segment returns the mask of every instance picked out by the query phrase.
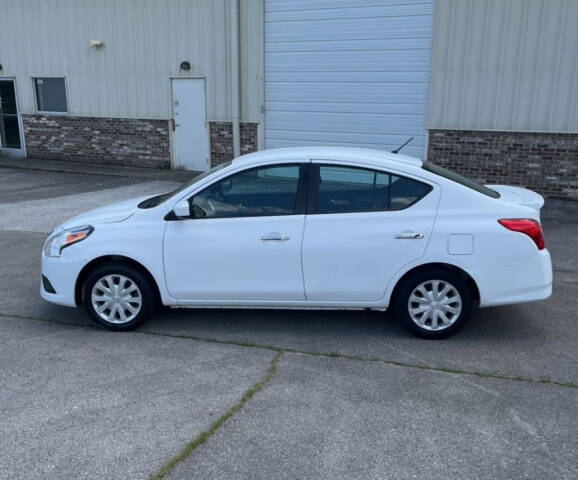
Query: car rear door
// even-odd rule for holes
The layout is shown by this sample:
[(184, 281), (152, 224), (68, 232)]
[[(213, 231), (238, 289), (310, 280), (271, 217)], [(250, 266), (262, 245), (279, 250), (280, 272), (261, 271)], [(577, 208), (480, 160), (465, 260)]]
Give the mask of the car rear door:
[(377, 302), (383, 297), (389, 281), (400, 268), (424, 255), (433, 227), (440, 193), (439, 186), (421, 179), (409, 178), (398, 173), (349, 166), (335, 162), (312, 162), (311, 171), (310, 199), (305, 224), (302, 252), (304, 282), (307, 300), (315, 302), (351, 302), (368, 303)]

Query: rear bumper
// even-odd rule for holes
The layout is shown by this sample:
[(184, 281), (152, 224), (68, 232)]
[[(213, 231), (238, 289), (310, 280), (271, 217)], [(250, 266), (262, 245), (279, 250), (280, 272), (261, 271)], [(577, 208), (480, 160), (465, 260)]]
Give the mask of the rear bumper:
[(479, 269), (473, 272), (474, 277), (479, 279), (478, 284), (480, 291), (480, 307), (485, 307), (544, 300), (552, 295), (552, 280), (553, 280), (551, 259), (549, 251), (545, 249), (537, 252), (531, 260), (519, 265), (512, 265), (487, 269)]

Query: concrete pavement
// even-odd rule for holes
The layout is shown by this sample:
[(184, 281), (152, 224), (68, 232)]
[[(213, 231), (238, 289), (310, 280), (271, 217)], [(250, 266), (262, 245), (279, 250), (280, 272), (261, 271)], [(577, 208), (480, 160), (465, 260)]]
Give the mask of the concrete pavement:
[(554, 296), (545, 302), (480, 310), (458, 336), (438, 343), (413, 338), (389, 316), (376, 312), (220, 310), (175, 310), (162, 313), (138, 333), (113, 334), (92, 326), (82, 311), (50, 305), (38, 297), (40, 248), (48, 232), (63, 219), (84, 210), (134, 195), (159, 193), (176, 184), (122, 177), (114, 184), (86, 173), (58, 173), (54, 183), (44, 181), (44, 172), (16, 173), (0, 169), (0, 264), (5, 275), (0, 276), (0, 455), (4, 460), (0, 478), (147, 478), (201, 435), (211, 422), (233, 407), (254, 383), (263, 380), (275, 350), (298, 350), (304, 354), (283, 353), (274, 376), (184, 461), (170, 471), (167, 478), (576, 478), (578, 379), (578, 330), (575, 326), (578, 303), (578, 264), (574, 249), (578, 236), (578, 203), (548, 202), (544, 211), (545, 236), (556, 267)]
[(216, 417), (236, 403), (246, 390), (264, 375), (273, 354), (267, 351), (139, 334), (117, 335), (101, 330), (65, 326), (19, 319), (2, 318), (0, 322), (0, 366), (0, 410), (2, 418), (0, 425), (0, 479), (136, 479), (147, 478), (199, 431), (205, 430)]
[(577, 478), (576, 456), (578, 423), (578, 405), (576, 391), (550, 386), (412, 370), (374, 363), (285, 354), (279, 363), (278, 372), (265, 391), (220, 430), (167, 477), (171, 480), (251, 478), (364, 480), (371, 479), (466, 479)]

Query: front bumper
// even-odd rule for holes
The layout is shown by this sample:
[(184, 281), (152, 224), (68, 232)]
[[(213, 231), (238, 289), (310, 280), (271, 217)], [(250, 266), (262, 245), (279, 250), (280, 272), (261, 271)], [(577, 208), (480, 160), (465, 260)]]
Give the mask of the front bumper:
[(42, 274), (51, 284), (55, 293), (49, 292), (40, 280), (40, 293), (42, 298), (50, 302), (65, 306), (76, 307), (75, 292), (76, 282), (81, 270), (83, 266), (83, 262), (77, 259), (72, 258), (63, 251), (62, 257), (46, 257), (43, 253), (41, 261), (42, 269)]

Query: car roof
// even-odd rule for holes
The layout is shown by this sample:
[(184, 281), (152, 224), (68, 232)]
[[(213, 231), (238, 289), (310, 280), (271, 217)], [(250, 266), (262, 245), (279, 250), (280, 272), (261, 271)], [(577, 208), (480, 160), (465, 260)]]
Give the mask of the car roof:
[(264, 150), (244, 155), (237, 158), (233, 161), (233, 165), (250, 165), (254, 163), (294, 160), (297, 161), (313, 159), (314, 160), (338, 160), (367, 163), (382, 167), (386, 163), (396, 163), (416, 167), (421, 167), (423, 163), (420, 159), (413, 157), (379, 150), (362, 148), (338, 147), (293, 147), (291, 148), (285, 148)]

